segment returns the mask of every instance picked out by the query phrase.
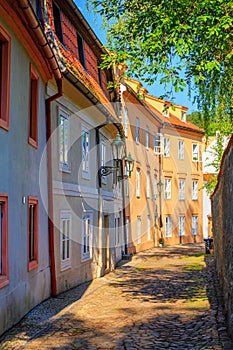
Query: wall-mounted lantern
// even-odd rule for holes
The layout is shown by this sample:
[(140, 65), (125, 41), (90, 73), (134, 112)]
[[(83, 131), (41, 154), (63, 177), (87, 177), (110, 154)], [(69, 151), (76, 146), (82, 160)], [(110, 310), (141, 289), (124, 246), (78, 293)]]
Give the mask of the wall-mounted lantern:
[(164, 185), (161, 179), (160, 179), (158, 183), (157, 184), (159, 195), (161, 195), (163, 189), (163, 185)]

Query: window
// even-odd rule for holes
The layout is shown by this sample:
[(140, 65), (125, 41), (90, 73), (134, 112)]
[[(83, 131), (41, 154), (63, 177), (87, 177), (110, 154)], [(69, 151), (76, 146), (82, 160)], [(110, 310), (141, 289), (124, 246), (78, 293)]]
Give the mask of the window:
[(157, 195), (157, 175), (154, 175), (153, 191), (153, 199), (156, 199)]
[(89, 176), (90, 165), (90, 161), (89, 157), (90, 155), (90, 132), (84, 129), (82, 131), (82, 173), (84, 177)]
[(185, 216), (179, 216), (179, 236), (184, 236), (184, 230)]
[(63, 43), (63, 35), (62, 30), (61, 17), (60, 10), (56, 3), (53, 0), (53, 9), (54, 25), (56, 34), (61, 43)]
[(192, 200), (198, 200), (198, 181), (196, 180), (192, 180)]
[(128, 248), (129, 240), (129, 217), (126, 217), (126, 224), (125, 228), (126, 236), (126, 245)]
[(198, 216), (194, 216), (196, 215), (192, 216), (192, 235), (195, 236), (198, 234)]
[(146, 130), (146, 149), (150, 148), (149, 147), (149, 128), (147, 125)]
[(70, 254), (71, 248), (70, 250), (71, 242), (70, 238), (71, 236), (71, 213), (68, 211), (62, 211), (60, 215), (60, 246), (61, 266), (61, 270), (68, 268), (71, 266)]
[(136, 197), (138, 197), (139, 199), (140, 195), (140, 169), (136, 169)]
[(82, 260), (85, 260), (90, 259), (91, 255), (90, 253), (90, 249), (92, 234), (92, 213), (85, 213), (82, 218)]
[(137, 218), (137, 244), (140, 244), (141, 240), (141, 218), (139, 215)]
[(164, 199), (167, 200), (171, 199), (171, 178), (165, 178), (165, 188), (164, 195)]
[[(79, 60), (82, 65), (85, 70), (86, 68), (86, 64), (84, 48), (84, 43), (83, 39), (79, 33), (77, 31), (77, 40), (78, 50), (78, 54)], [(101, 73), (101, 82), (102, 80), (102, 71)]]
[(172, 218), (169, 214), (169, 216), (165, 216), (165, 236), (168, 237), (172, 237)]
[[(128, 196), (129, 196), (129, 182), (127, 177), (124, 182), (125, 184), (125, 195)], [(127, 173), (127, 169), (125, 166), (125, 175)]]
[[(106, 164), (106, 144), (104, 140), (101, 140), (101, 153), (100, 151), (101, 157), (101, 166), (105, 166)], [(107, 182), (107, 178), (106, 176), (102, 176), (102, 182), (106, 183)]]
[(120, 227), (120, 219), (119, 217), (115, 217), (114, 222), (115, 238), (115, 246), (118, 246), (120, 242), (119, 225)]
[(151, 193), (150, 184), (150, 172), (147, 172), (147, 181), (146, 194), (147, 198), (150, 198), (150, 191)]
[(103, 83), (102, 74), (102, 70), (99, 66), (98, 69), (98, 74), (99, 84), (102, 89), (103, 87)]
[(38, 198), (29, 196), (28, 199), (28, 271), (30, 271), (38, 267)]
[(193, 162), (197, 162), (199, 159), (199, 145), (197, 144), (192, 144), (192, 160)]
[(140, 141), (139, 134), (140, 123), (138, 118), (136, 118), (136, 142), (138, 145)]
[(178, 140), (178, 158), (179, 160), (183, 160), (184, 158), (184, 141), (182, 140)]
[(163, 111), (163, 115), (167, 118), (169, 117), (169, 106), (166, 104), (164, 104), (163, 109), (164, 107)]
[(183, 112), (182, 110), (181, 115), (181, 120), (184, 122), (186, 122), (186, 112)]
[(151, 220), (149, 215), (147, 218), (147, 237), (149, 241), (151, 238)]
[(0, 193), (0, 288), (2, 288), (9, 284), (9, 277), (8, 256), (8, 196), (9, 195)]
[(124, 129), (125, 137), (128, 137), (128, 126), (129, 122), (128, 117), (128, 109), (126, 108), (124, 108)]
[(42, 7), (41, 0), (36, 0), (36, 11), (37, 17), (38, 17), (43, 28), (45, 27), (43, 27), (44, 23), (43, 20), (43, 16)]
[(164, 138), (164, 157), (170, 157), (170, 138), (166, 138), (168, 137)]
[(8, 131), (9, 127), (10, 104), (10, 71), (11, 49), (11, 38), (7, 31), (0, 25), (0, 127)]
[(59, 109), (59, 166), (60, 170), (65, 171), (70, 171), (69, 152), (70, 143), (69, 120), (69, 116), (65, 111), (60, 108)]
[(163, 150), (163, 138), (161, 133), (154, 133), (154, 154), (162, 154)]
[(185, 198), (185, 180), (183, 179), (179, 179), (179, 196), (178, 194), (179, 200), (184, 200)]
[(39, 83), (39, 77), (34, 68), (30, 64), (30, 84), (29, 105), (29, 136), (28, 141), (33, 147), (37, 148), (38, 146), (38, 103)]

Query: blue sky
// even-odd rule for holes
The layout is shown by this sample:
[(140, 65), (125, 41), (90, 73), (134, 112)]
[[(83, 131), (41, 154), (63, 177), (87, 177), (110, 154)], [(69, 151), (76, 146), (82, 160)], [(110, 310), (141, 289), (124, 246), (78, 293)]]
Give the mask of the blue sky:
[[(92, 29), (103, 44), (107, 43), (106, 42), (106, 35), (103, 29), (102, 28), (102, 24), (101, 17), (98, 15), (92, 12), (88, 12), (85, 4), (87, 0), (74, 0), (74, 1), (79, 9), (80, 10)], [(189, 109), (188, 113), (195, 112), (193, 111), (197, 110), (197, 106), (192, 104), (192, 101), (188, 98), (187, 93), (187, 89), (186, 91), (178, 93), (177, 92), (174, 96), (175, 100), (174, 101), (176, 104), (185, 106), (189, 108)], [(164, 90), (162, 86), (158, 83), (148, 87), (143, 82), (143, 86), (147, 88), (150, 94), (157, 97), (164, 94)]]

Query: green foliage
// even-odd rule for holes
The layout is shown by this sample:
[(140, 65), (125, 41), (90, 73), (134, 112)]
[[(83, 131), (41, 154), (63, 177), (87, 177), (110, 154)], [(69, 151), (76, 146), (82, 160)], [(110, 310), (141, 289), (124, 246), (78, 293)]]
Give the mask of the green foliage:
[(149, 84), (153, 83), (159, 78), (161, 83), (167, 88), (171, 83), (175, 91), (183, 90), (186, 84), (189, 88), (189, 93), (194, 94), (194, 98), (202, 110), (205, 124), (209, 125), (211, 113), (215, 113), (221, 103), (223, 112), (220, 118), (225, 114), (229, 115), (232, 124), (233, 118), (233, 99), (232, 90), (233, 78), (233, 1), (219, 0), (172, 0), (89, 0), (88, 5), (92, 4), (96, 11), (102, 15), (108, 34), (108, 45), (113, 55), (104, 57), (104, 65), (108, 66), (112, 64), (126, 62), (128, 66), (127, 73)]
[(213, 192), (217, 184), (218, 180), (217, 174), (218, 174), (220, 170), (221, 162), (225, 147), (227, 143), (227, 137), (222, 134), (223, 133), (217, 132), (216, 137), (216, 142), (213, 146), (212, 144), (211, 150), (209, 150), (211, 157), (208, 158), (210, 158), (210, 162), (206, 164), (207, 166), (212, 165), (215, 169), (215, 174), (212, 174), (208, 181), (204, 186), (206, 190), (209, 195)]

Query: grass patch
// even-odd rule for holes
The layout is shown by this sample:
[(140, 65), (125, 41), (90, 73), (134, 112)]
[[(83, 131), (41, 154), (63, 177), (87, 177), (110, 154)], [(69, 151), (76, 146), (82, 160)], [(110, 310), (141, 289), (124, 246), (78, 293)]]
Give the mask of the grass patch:
[(186, 266), (183, 266), (184, 273), (185, 272), (196, 271), (200, 271), (204, 269), (202, 268), (206, 267), (202, 265), (204, 264), (197, 263), (193, 263)]

